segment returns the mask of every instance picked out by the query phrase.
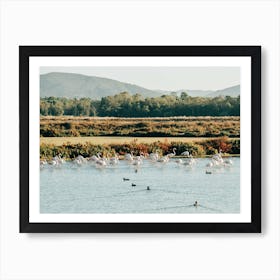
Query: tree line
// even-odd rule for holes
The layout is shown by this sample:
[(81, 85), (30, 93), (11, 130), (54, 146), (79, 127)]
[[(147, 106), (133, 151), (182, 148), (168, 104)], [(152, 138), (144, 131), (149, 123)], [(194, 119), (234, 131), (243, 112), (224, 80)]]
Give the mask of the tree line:
[(159, 97), (148, 97), (144, 98), (141, 94), (136, 94), (132, 95), (126, 92), (122, 92), (113, 96), (102, 97), (101, 100), (96, 100), (89, 98), (75, 98), (71, 99), (67, 98), (49, 97), (40, 98), (40, 114), (44, 116), (59, 116), (63, 115), (80, 116), (118, 117), (160, 117), (183, 116), (240, 116), (240, 97), (220, 96), (211, 98), (207, 97), (190, 97), (187, 93), (183, 92), (178, 96), (174, 94), (167, 95), (163, 95)]

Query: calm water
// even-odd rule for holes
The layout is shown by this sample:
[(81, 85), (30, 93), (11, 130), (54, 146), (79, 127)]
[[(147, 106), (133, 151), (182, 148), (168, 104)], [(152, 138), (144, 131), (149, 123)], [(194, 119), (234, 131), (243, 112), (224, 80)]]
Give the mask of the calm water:
[[(177, 165), (172, 158), (167, 164), (153, 163), (146, 160), (136, 173), (135, 168), (126, 161), (120, 161), (118, 165), (105, 168), (97, 168), (92, 164), (87, 164), (78, 167), (70, 162), (58, 167), (47, 166), (41, 170), (40, 185), (40, 207), (41, 213), (238, 213), (240, 209), (240, 158), (232, 158), (233, 165), (229, 167), (222, 167), (212, 170), (212, 174), (205, 174), (208, 159), (197, 159), (196, 165), (191, 168)], [(192, 206), (195, 201), (199, 203), (198, 207)], [(123, 182), (123, 177), (131, 179)], [(132, 183), (137, 185), (132, 188)], [(148, 185), (151, 190), (146, 190)]]

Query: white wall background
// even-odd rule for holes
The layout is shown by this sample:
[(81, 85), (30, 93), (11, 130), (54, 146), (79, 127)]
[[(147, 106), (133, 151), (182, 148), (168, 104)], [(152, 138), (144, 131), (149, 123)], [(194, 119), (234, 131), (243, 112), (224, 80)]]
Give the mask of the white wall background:
[[(173, 279), (280, 279), (280, 261), (279, 172), (279, 97), (280, 7), (279, 1), (226, 1), (144, 1), (140, 2), (100, 1), (16, 1), (0, 0), (1, 79), (0, 83), (1, 95), (0, 103), (1, 139), (0, 162), (1, 162), (0, 195), (0, 279)], [(88, 234), (18, 234), (19, 228), (18, 123), (18, 45), (102, 45), (110, 45), (263, 45), (262, 89), (263, 159), (263, 234)]]

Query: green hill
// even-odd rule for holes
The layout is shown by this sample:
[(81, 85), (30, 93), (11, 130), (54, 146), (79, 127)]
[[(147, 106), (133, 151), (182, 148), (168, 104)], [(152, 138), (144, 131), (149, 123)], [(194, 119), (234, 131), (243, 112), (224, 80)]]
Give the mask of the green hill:
[(161, 93), (155, 91), (149, 90), (139, 86), (127, 83), (120, 82), (115, 80), (93, 76), (89, 76), (78, 74), (71, 73), (51, 72), (53, 73), (43, 74), (40, 77), (40, 97), (48, 97), (52, 96), (57, 97), (66, 97), (70, 98), (79, 97), (89, 97), (93, 99), (99, 99), (106, 96), (113, 95), (117, 94), (121, 92), (128, 92), (132, 94), (141, 93), (142, 96), (156, 97), (161, 95)]

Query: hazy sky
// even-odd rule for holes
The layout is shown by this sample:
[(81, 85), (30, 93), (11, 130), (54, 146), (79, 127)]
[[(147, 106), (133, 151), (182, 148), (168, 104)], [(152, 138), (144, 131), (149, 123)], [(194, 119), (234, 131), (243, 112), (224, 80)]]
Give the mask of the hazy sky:
[(185, 89), (194, 90), (216, 90), (240, 84), (240, 67), (40, 67), (40, 74), (45, 74), (51, 72), (67, 72), (108, 78), (137, 85), (148, 89), (175, 90)]

